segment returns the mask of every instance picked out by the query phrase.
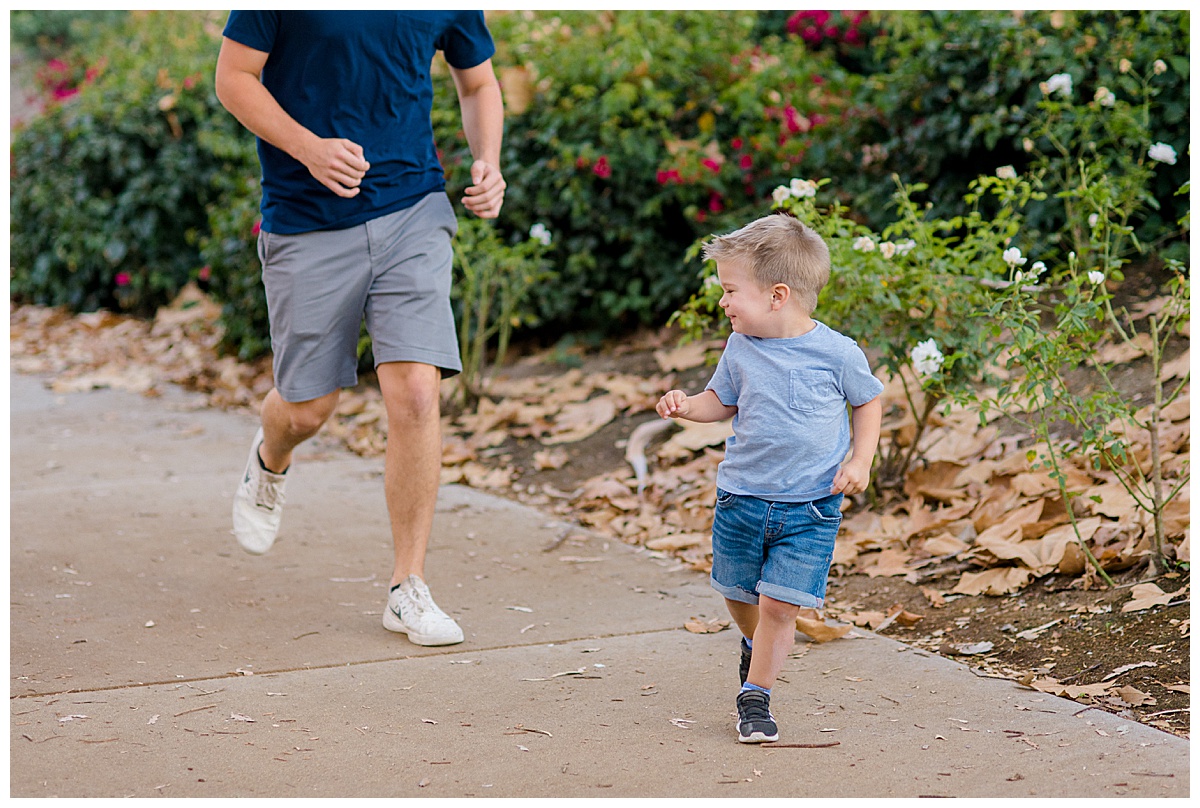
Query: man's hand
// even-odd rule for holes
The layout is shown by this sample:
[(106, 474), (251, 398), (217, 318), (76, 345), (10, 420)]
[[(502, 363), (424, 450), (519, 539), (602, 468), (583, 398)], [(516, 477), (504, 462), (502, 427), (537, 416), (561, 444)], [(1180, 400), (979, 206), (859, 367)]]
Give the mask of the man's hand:
[(849, 496), (863, 492), (866, 488), (870, 478), (870, 461), (862, 462), (856, 462), (853, 458), (837, 471), (835, 476), (831, 493), (842, 493)]
[(464, 190), (463, 205), (470, 211), (481, 218), (488, 219), (497, 217), (503, 204), (506, 184), (499, 168), (491, 163), (476, 159), (470, 169), (472, 184)]
[(365, 160), (362, 147), (350, 140), (338, 138), (317, 138), (304, 150), (301, 160), (314, 178), (335, 194), (344, 198), (351, 198), (358, 195), (362, 179), (369, 168), (369, 163)]

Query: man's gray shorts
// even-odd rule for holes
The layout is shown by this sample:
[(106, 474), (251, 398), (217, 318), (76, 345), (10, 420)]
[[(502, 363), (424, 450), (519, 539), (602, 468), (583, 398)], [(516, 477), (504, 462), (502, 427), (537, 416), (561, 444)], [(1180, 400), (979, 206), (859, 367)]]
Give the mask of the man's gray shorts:
[(435, 191), (415, 205), (350, 228), (289, 235), (260, 232), (258, 244), (269, 313), (276, 390), (286, 402), (308, 401), (357, 383), (357, 346), (364, 314), (371, 339), (375, 365), (398, 361), (424, 363), (440, 368), (444, 378), (462, 371), (450, 294), (453, 255), (451, 241), (457, 230), (457, 220), (447, 194)]

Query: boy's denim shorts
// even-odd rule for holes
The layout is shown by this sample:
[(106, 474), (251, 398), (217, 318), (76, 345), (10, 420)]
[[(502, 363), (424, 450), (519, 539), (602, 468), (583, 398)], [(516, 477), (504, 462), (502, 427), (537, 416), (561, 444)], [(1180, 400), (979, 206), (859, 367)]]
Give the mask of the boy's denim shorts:
[(834, 494), (814, 501), (797, 503), (773, 502), (729, 493), (718, 488), (713, 524), (713, 565), (711, 575), (712, 587), (728, 599), (757, 605), (760, 594), (802, 607), (819, 608), (823, 606), (827, 580), (841, 519), (842, 494)]

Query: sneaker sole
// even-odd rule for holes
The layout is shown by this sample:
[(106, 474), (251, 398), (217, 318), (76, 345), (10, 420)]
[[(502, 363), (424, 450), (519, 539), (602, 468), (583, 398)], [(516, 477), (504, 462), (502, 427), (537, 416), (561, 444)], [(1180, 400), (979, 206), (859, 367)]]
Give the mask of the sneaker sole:
[(779, 736), (778, 733), (771, 735), (767, 735), (760, 731), (753, 732), (748, 736), (742, 735), (739, 729), (739, 734), (738, 741), (742, 743), (764, 743), (777, 741)]
[(411, 632), (392, 614), (391, 610), (385, 607), (383, 619), (383, 627), (392, 632), (405, 634), (412, 643), (426, 647), (451, 645), (463, 642), (463, 638), (460, 634), (457, 638), (442, 638)]

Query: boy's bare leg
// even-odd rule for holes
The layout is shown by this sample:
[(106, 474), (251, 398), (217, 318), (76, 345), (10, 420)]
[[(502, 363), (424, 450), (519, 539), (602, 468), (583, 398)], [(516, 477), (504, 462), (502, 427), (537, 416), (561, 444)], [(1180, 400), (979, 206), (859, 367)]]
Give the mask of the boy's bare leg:
[(772, 688), (793, 646), (799, 606), (776, 600), (764, 595), (759, 598), (757, 626), (754, 631), (753, 642), (753, 654), (746, 682), (768, 690)]
[(385, 495), (390, 517), (394, 548), (394, 569), (390, 584), (394, 586), (413, 574), (424, 579), (424, 561), (434, 515), (441, 465), (440, 397), (440, 370), (434, 366), (408, 362), (391, 362), (378, 365), (377, 373), (388, 417), (387, 446), (385, 458)]
[(272, 389), (265, 398), (261, 408), (263, 439), (259, 452), (263, 464), (269, 470), (280, 474), (290, 466), (294, 448), (315, 434), (335, 410), (341, 391), (335, 391), (322, 397), (304, 402), (290, 403), (283, 400), (276, 389)]
[(747, 603), (726, 598), (726, 606), (743, 636), (753, 641), (759, 620), (759, 605)]

